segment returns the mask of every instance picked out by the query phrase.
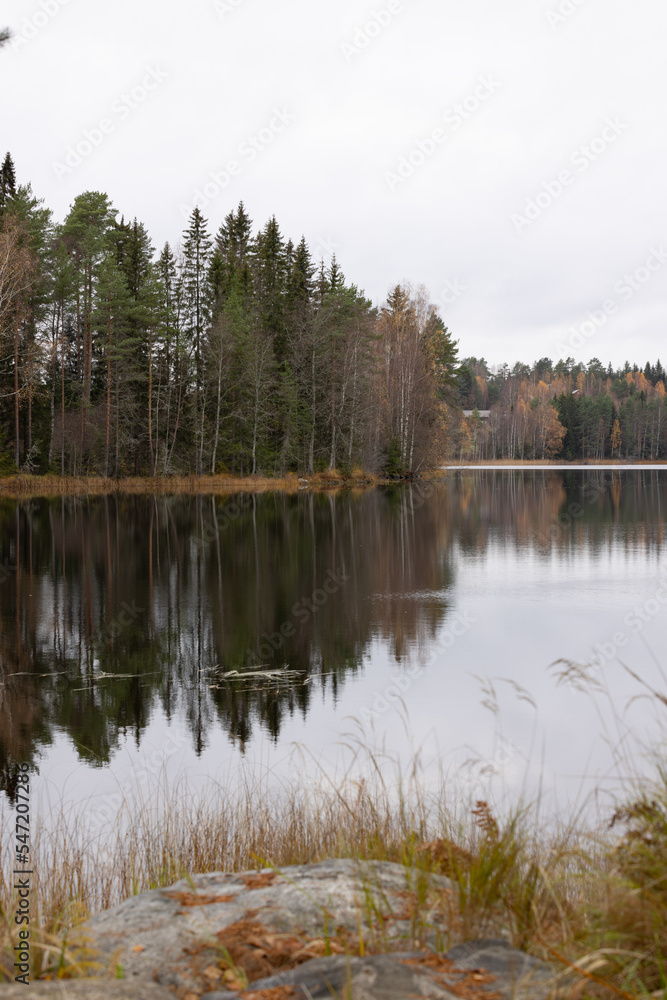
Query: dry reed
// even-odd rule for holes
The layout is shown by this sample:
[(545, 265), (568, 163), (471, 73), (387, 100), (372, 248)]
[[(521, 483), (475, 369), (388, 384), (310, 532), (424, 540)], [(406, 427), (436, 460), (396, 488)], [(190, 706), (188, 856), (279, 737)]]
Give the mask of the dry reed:
[(228, 495), (242, 491), (255, 493), (272, 492), (296, 493), (300, 490), (326, 490), (373, 487), (382, 481), (381, 477), (357, 471), (348, 476), (334, 470), (305, 478), (290, 474), (283, 477), (215, 475), (206, 476), (128, 477), (117, 479), (99, 476), (81, 477), (63, 477), (55, 475), (19, 475), (0, 478), (0, 496), (12, 499), (68, 495), (73, 496), (99, 496), (117, 493), (171, 495)]

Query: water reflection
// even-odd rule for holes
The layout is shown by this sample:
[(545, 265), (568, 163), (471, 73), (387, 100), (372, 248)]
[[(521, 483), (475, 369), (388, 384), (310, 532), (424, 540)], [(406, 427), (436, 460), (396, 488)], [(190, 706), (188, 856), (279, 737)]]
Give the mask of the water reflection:
[(336, 699), (342, 685), (359, 671), (374, 642), (381, 641), (399, 662), (426, 652), (453, 608), (453, 590), (460, 553), (480, 555), (499, 542), (515, 551), (515, 559), (548, 559), (555, 549), (575, 560), (608, 551), (612, 544), (658, 552), (663, 543), (666, 476), (656, 471), (461, 472), (440, 485), (321, 495), (244, 494), (233, 498), (129, 496), (0, 502), (0, 784), (11, 796), (18, 762), (32, 763), (64, 731), (87, 763), (104, 766), (127, 732), (139, 743), (155, 709), (185, 718), (195, 749), (201, 754), (213, 729), (222, 727), (239, 747), (247, 745), (258, 725), (277, 739), (287, 713), (307, 714), (314, 696)]

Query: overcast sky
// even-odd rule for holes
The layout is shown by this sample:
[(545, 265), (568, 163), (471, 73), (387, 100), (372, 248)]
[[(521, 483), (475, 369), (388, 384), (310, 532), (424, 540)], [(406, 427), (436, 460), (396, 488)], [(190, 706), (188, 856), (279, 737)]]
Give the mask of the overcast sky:
[(125, 218), (136, 216), (147, 226), (156, 246), (179, 243), (187, 214), (198, 203), (214, 231), (242, 199), (257, 228), (275, 213), (285, 237), (306, 238), (318, 257), (335, 251), (346, 276), (379, 305), (396, 282), (425, 283), (464, 355), (484, 356), (490, 364), (570, 355), (581, 361), (667, 361), (667, 250), (666, 183), (667, 7), (663, 0), (314, 0), (113, 0), (3, 0), (1, 19), (16, 35), (0, 56), (4, 147), (12, 152), (20, 182), (28, 181), (61, 221), (77, 193), (104, 190)]

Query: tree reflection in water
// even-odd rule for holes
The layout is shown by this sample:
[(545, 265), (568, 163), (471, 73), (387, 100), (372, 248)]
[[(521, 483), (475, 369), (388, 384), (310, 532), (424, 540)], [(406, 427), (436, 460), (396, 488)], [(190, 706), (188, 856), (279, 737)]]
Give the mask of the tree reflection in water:
[(482, 554), (493, 536), (546, 559), (553, 549), (603, 551), (618, 534), (648, 550), (662, 542), (666, 476), (658, 471), (478, 471), (447, 477), (443, 484), (321, 494), (262, 494), (237, 497), (137, 496), (0, 501), (0, 785), (13, 798), (17, 763), (32, 763), (58, 731), (67, 733), (83, 760), (103, 767), (127, 731), (139, 742), (155, 707), (161, 706), (167, 716), (184, 715), (198, 753), (212, 727), (223, 727), (234, 741), (245, 747), (259, 724), (277, 740), (286, 713), (307, 713), (314, 695), (335, 698), (346, 678), (357, 673), (374, 640), (384, 641), (399, 663), (416, 650), (426, 651), (448, 616), (457, 550)]

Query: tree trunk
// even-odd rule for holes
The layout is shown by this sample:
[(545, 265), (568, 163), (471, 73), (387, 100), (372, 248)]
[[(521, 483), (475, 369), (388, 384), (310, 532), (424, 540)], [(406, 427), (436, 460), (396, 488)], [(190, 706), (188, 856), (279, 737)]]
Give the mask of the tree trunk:
[(328, 469), (332, 471), (335, 466), (336, 423), (335, 418), (335, 350), (333, 342), (332, 344), (332, 369), (331, 392), (331, 440), (330, 457)]
[(179, 382), (177, 406), (177, 410), (173, 437), (171, 447), (168, 454), (165, 448), (165, 474), (170, 466), (177, 437), (181, 410), (182, 388), (182, 364), (179, 370)]
[(115, 478), (118, 479), (119, 475), (119, 402), (119, 369), (118, 362), (116, 362), (116, 404), (115, 427)]
[(311, 385), (312, 389), (311, 396), (311, 430), (309, 446), (308, 468), (307, 473), (312, 476), (314, 472), (314, 448), (316, 424), (316, 390), (315, 367), (315, 346), (313, 342), (311, 357)]
[(15, 416), (15, 463), (18, 470), (20, 463), (19, 410), (20, 412), (19, 401), (19, 319), (20, 315), (18, 302), (15, 307), (14, 328), (14, 376)]
[(65, 331), (64, 308), (64, 297), (61, 301), (61, 474), (64, 478), (65, 473), (64, 462), (65, 419)]
[(107, 390), (106, 413), (106, 430), (105, 453), (104, 475), (105, 479), (108, 475), (110, 438), (110, 418), (111, 396), (111, 313), (109, 310), (108, 319), (107, 358)]
[(219, 361), (218, 368), (217, 391), (215, 427), (214, 441), (211, 465), (211, 475), (215, 475), (215, 471), (217, 455), (217, 451), (219, 440), (219, 429), (221, 402), (222, 361), (223, 356), (222, 345), (222, 336), (221, 334), (219, 346)]
[(148, 360), (149, 368), (148, 391), (148, 429), (149, 445), (150, 473), (151, 477), (155, 477), (155, 464), (153, 447), (152, 426), (152, 323), (149, 323), (149, 355)]

